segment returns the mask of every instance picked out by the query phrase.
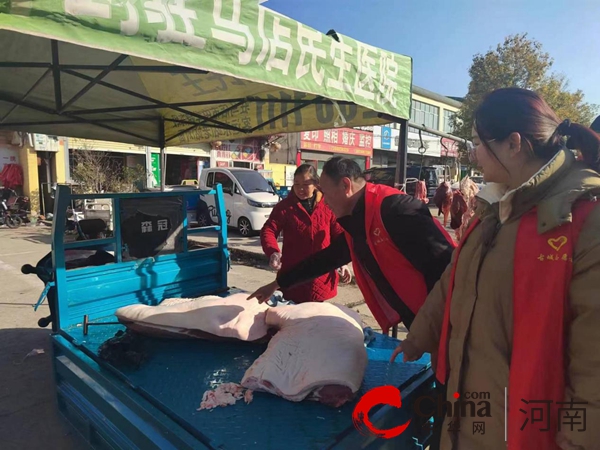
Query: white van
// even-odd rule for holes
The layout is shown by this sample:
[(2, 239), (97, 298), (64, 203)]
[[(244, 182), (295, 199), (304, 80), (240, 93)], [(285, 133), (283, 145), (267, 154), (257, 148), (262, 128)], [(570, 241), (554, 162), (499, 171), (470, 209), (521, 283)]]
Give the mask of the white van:
[[(270, 215), (273, 208), (280, 199), (266, 179), (258, 171), (242, 168), (208, 168), (201, 171), (200, 189), (211, 189), (217, 184), (221, 184), (224, 193), (225, 205), (228, 226), (237, 228), (241, 235), (246, 236), (259, 232)], [(214, 196), (206, 196), (202, 199), (206, 202), (213, 222), (217, 216), (214, 203)]]

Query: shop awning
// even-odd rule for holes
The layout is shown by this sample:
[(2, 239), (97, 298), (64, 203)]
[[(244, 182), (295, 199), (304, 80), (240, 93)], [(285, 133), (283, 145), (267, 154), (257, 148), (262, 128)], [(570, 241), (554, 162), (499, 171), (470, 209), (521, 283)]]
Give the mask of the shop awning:
[(411, 58), (373, 47), (334, 32), (326, 35), (259, 5), (257, 0), (4, 0), (0, 5), (0, 128), (12, 130), (161, 147), (172, 147), (195, 143), (299, 131), (381, 124), (390, 122), (380, 114), (408, 120), (410, 114), (412, 70)]

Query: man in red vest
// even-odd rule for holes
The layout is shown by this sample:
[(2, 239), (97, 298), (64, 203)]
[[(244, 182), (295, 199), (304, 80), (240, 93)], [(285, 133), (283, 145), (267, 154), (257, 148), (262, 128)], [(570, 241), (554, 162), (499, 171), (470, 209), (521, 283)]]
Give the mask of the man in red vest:
[(321, 175), (320, 184), (325, 200), (346, 232), (336, 239), (327, 247), (284, 273), (279, 274), (275, 281), (257, 290), (248, 299), (256, 298), (260, 302), (267, 301), (278, 288), (288, 288), (316, 278), (352, 261), (356, 279), (367, 304), (384, 333), (388, 332), (391, 327), (401, 322), (409, 329), (419, 309), (449, 263), (455, 245), (452, 239), (439, 222), (432, 217), (428, 207), (421, 201), (391, 187), (366, 182), (357, 163), (350, 158), (334, 157), (325, 164)]

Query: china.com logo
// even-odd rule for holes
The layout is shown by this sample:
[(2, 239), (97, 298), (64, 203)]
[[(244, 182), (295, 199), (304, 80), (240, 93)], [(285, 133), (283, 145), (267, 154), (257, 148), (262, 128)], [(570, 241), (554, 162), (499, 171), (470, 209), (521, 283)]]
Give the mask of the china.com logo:
[[(416, 398), (413, 404), (414, 412), (417, 416), (424, 418), (433, 417), (437, 418), (448, 417), (491, 417), (490, 394), (485, 392), (477, 393), (464, 393), (462, 397), (459, 393), (452, 394), (455, 399), (453, 403), (440, 396), (423, 396)], [(375, 427), (368, 417), (369, 412), (376, 406), (391, 406), (399, 408), (403, 405), (400, 391), (395, 386), (382, 386), (373, 389), (364, 394), (355, 407), (352, 417), (355, 428), (363, 435), (371, 434), (384, 439), (392, 439), (403, 433), (409, 426), (412, 419), (403, 424), (389, 429), (381, 430)]]

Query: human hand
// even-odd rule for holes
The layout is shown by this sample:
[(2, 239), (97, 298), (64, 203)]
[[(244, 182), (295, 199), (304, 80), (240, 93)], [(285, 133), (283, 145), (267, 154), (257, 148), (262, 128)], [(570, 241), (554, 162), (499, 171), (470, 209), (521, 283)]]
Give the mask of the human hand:
[(411, 361), (415, 361), (421, 358), (424, 352), (417, 348), (415, 344), (409, 341), (404, 340), (394, 351), (390, 359), (390, 363), (394, 362), (399, 353), (403, 353), (404, 356), (403, 359), (404, 362)]
[(281, 266), (281, 260), (282, 254), (278, 252), (272, 254), (269, 260), (269, 266), (275, 270), (280, 270)]
[(269, 300), (274, 293), (279, 287), (276, 280), (273, 282), (262, 287), (257, 290), (246, 299), (250, 300), (255, 297), (259, 303), (263, 303)]
[(350, 283), (352, 279), (352, 275), (347, 265), (345, 265), (338, 269), (338, 274), (339, 272), (341, 280), (344, 284), (348, 284)]

